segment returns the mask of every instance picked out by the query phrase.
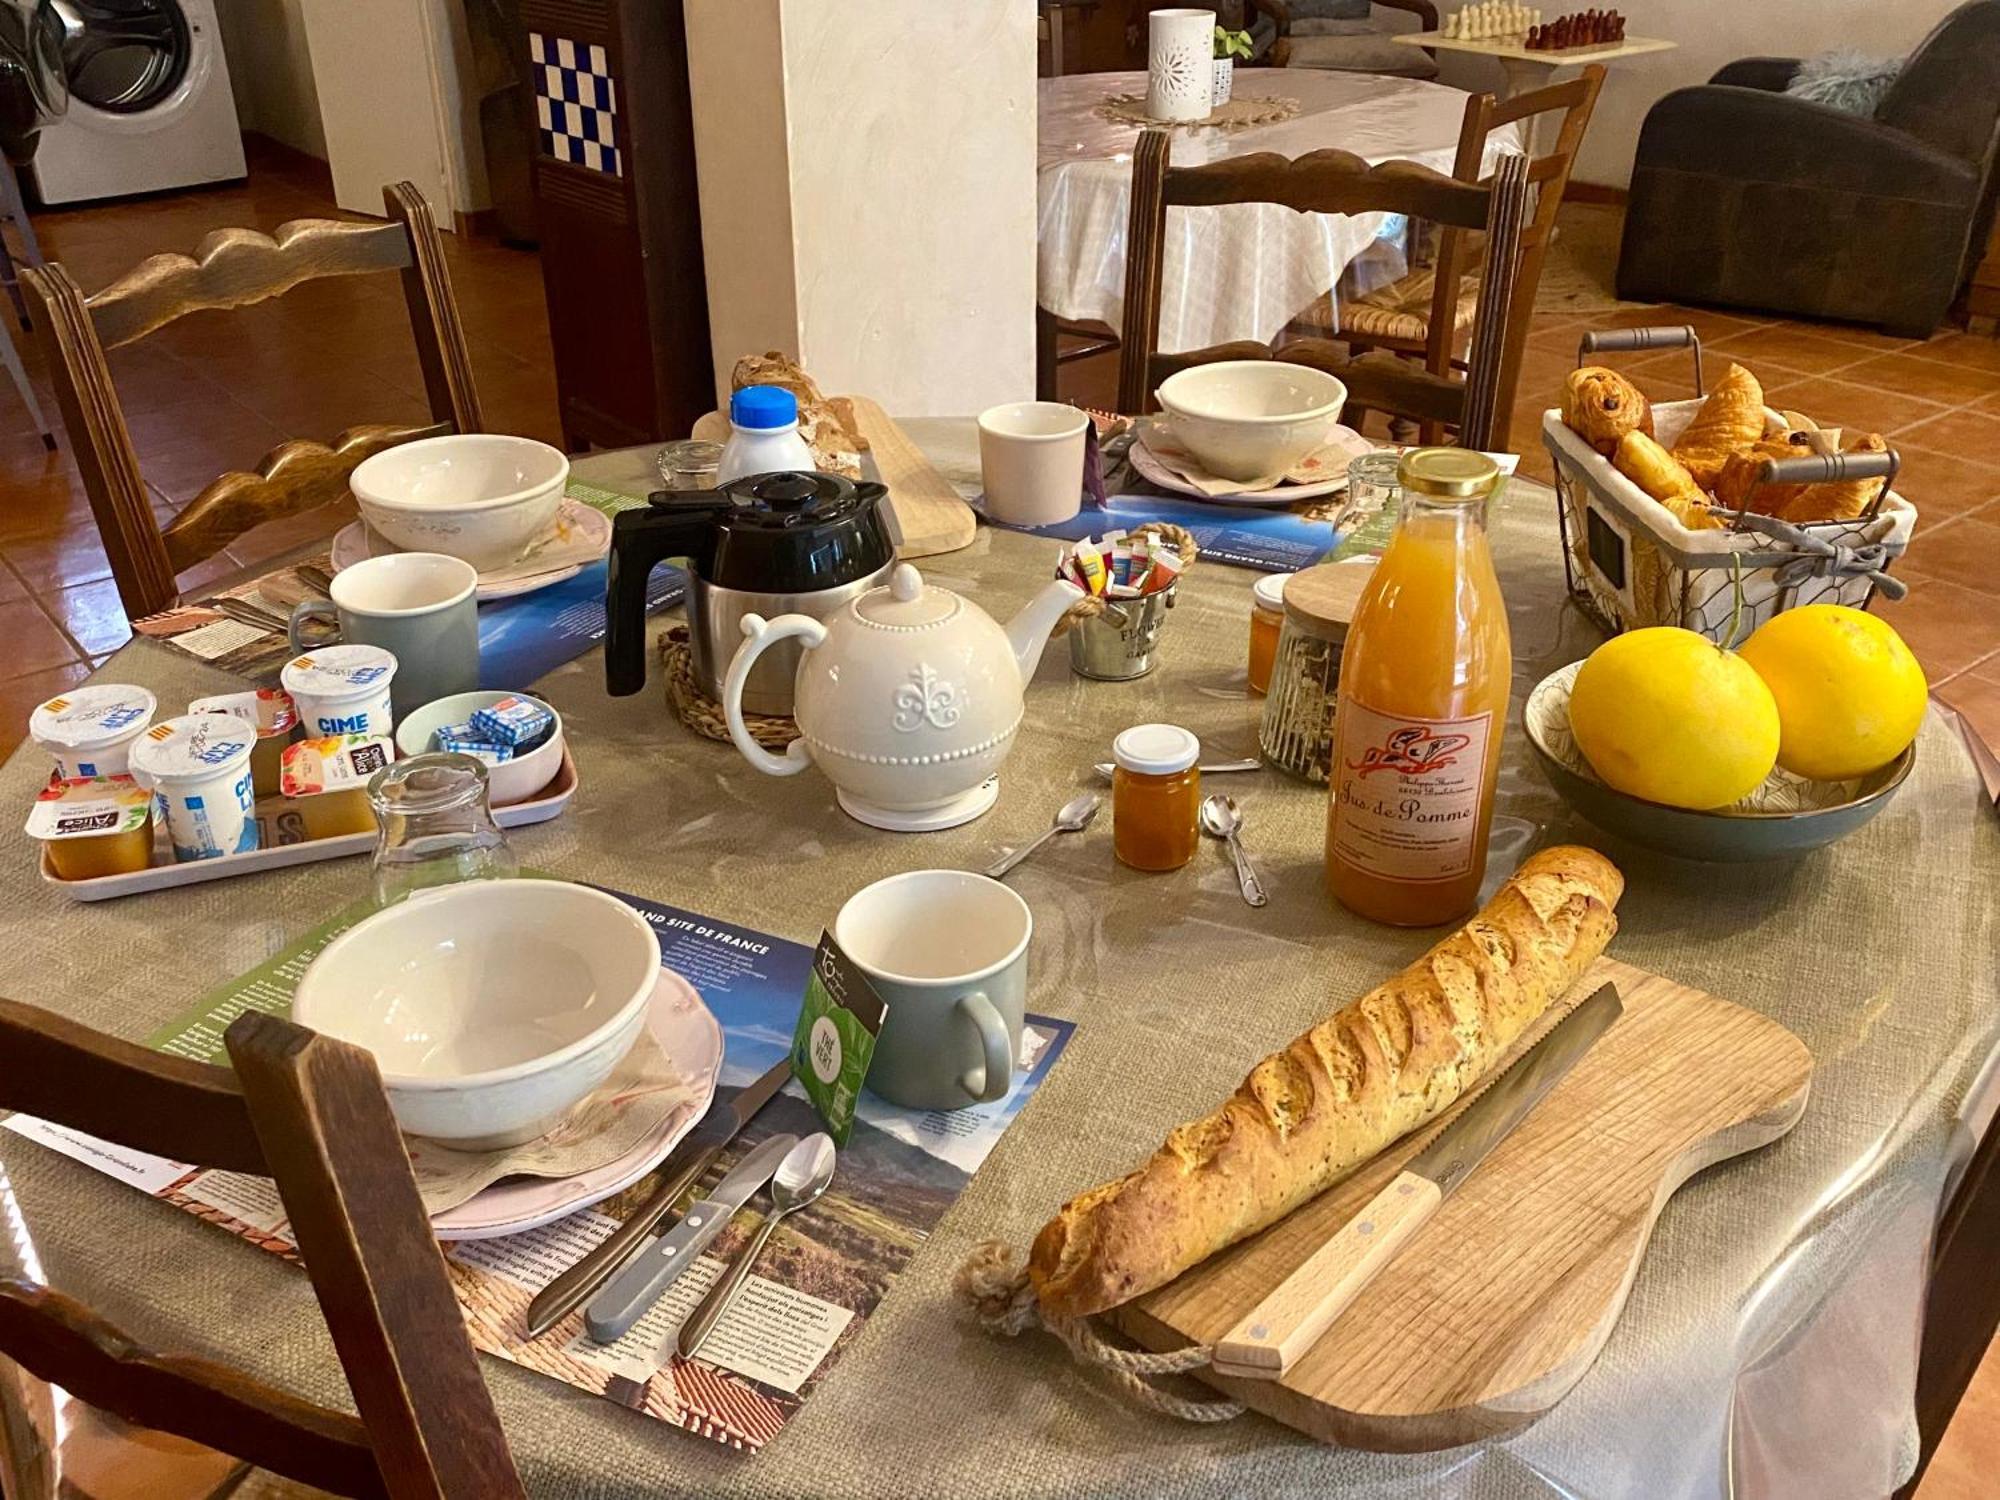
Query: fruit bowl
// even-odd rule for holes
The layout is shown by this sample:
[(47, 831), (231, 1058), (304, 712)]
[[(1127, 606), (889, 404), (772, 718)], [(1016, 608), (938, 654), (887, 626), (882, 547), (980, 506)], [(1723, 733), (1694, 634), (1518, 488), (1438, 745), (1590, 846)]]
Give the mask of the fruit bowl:
[(1577, 812), (1601, 828), (1649, 848), (1685, 859), (1719, 862), (1747, 862), (1791, 857), (1834, 842), (1881, 813), (1908, 775), (1916, 756), (1914, 743), (1889, 764), (1862, 777), (1844, 781), (1809, 781), (1777, 769), (1752, 793), (1728, 807), (1698, 811), (1657, 803), (1615, 790), (1600, 780), (1576, 745), (1568, 720), (1569, 693), (1582, 664), (1576, 661), (1548, 675), (1531, 691), (1524, 710), (1524, 726), (1541, 768), (1555, 789)]

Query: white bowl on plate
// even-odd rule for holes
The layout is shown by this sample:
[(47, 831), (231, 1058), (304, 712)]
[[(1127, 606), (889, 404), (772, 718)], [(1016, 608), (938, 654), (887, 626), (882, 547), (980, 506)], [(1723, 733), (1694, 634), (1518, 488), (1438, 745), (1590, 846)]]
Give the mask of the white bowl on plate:
[(528, 694), (491, 690), (481, 690), (441, 697), (415, 708), (398, 723), (394, 736), (399, 759), (431, 752), (433, 733), (443, 726), (466, 723), (474, 712), (511, 696), (541, 705), (554, 716), (555, 723), (548, 737), (533, 750), (496, 765), (486, 766), (489, 802), (495, 808), (525, 801), (542, 791), (557, 775), (563, 758), (563, 724), (560, 714), (549, 704)]
[(420, 893), (364, 919), (328, 945), (299, 980), (291, 1015), (300, 1024), (364, 1048), (375, 1056), (392, 1109), (403, 1131), (474, 1151), (516, 1145), (545, 1133), (608, 1077), (638, 1037), (660, 970), (659, 942), (651, 927), (623, 901), (587, 887), (540, 878), (466, 882)]
[(447, 553), (484, 570), (516, 562), (550, 526), (560, 505), (569, 473), (569, 461), (556, 447), (531, 439), (501, 434), (450, 434), (398, 445), (366, 459), (351, 472), (350, 486), (366, 525), (400, 550)]
[(1215, 476), (1244, 481), (1283, 472), (1331, 439), (1348, 393), (1340, 379), (1311, 367), (1272, 359), (1211, 362), (1178, 372), (1162, 382), (1155, 393), (1174, 436)]

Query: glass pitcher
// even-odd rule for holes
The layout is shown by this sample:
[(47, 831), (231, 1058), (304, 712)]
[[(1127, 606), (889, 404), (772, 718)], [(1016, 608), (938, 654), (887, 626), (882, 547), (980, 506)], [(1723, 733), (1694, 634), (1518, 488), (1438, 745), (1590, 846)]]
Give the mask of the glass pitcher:
[(379, 825), (371, 873), (375, 904), (384, 907), (425, 888), (475, 879), (512, 877), (520, 873), (517, 859), (490, 811), (486, 767), (473, 756), (455, 752), (422, 754), (390, 764), (370, 778), (367, 791)]

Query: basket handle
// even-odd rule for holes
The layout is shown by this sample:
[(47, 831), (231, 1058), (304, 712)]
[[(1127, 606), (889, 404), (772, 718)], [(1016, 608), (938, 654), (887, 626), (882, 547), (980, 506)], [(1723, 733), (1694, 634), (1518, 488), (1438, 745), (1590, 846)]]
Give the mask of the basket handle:
[[(1900, 466), (1900, 455), (1893, 447), (1881, 452), (1815, 454), (1783, 459), (1765, 459), (1761, 465), (1752, 487), (1769, 484), (1803, 484), (1881, 478), (1884, 484), (1863, 512), (1861, 519), (1874, 519), (1891, 488)], [(1748, 495), (1746, 491), (1744, 510), (1748, 510)]]
[(1617, 353), (1686, 347), (1692, 350), (1695, 393), (1697, 397), (1704, 394), (1700, 341), (1692, 325), (1657, 325), (1640, 327), (1593, 330), (1581, 336), (1578, 352), (1578, 365), (1584, 364), (1590, 355), (1598, 353)]

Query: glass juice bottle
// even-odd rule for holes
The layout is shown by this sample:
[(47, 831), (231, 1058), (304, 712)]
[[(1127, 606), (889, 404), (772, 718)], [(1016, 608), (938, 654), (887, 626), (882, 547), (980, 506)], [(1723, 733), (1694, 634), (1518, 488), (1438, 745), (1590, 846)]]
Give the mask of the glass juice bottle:
[(1401, 461), (1402, 511), (1393, 536), (1355, 610), (1339, 677), (1326, 852), (1329, 894), (1359, 915), (1394, 925), (1433, 925), (1472, 911), (1481, 885), (1511, 683), (1510, 632), (1485, 530), (1488, 501), (1503, 480), (1495, 463), (1476, 451), (1438, 448), (1412, 451)]

